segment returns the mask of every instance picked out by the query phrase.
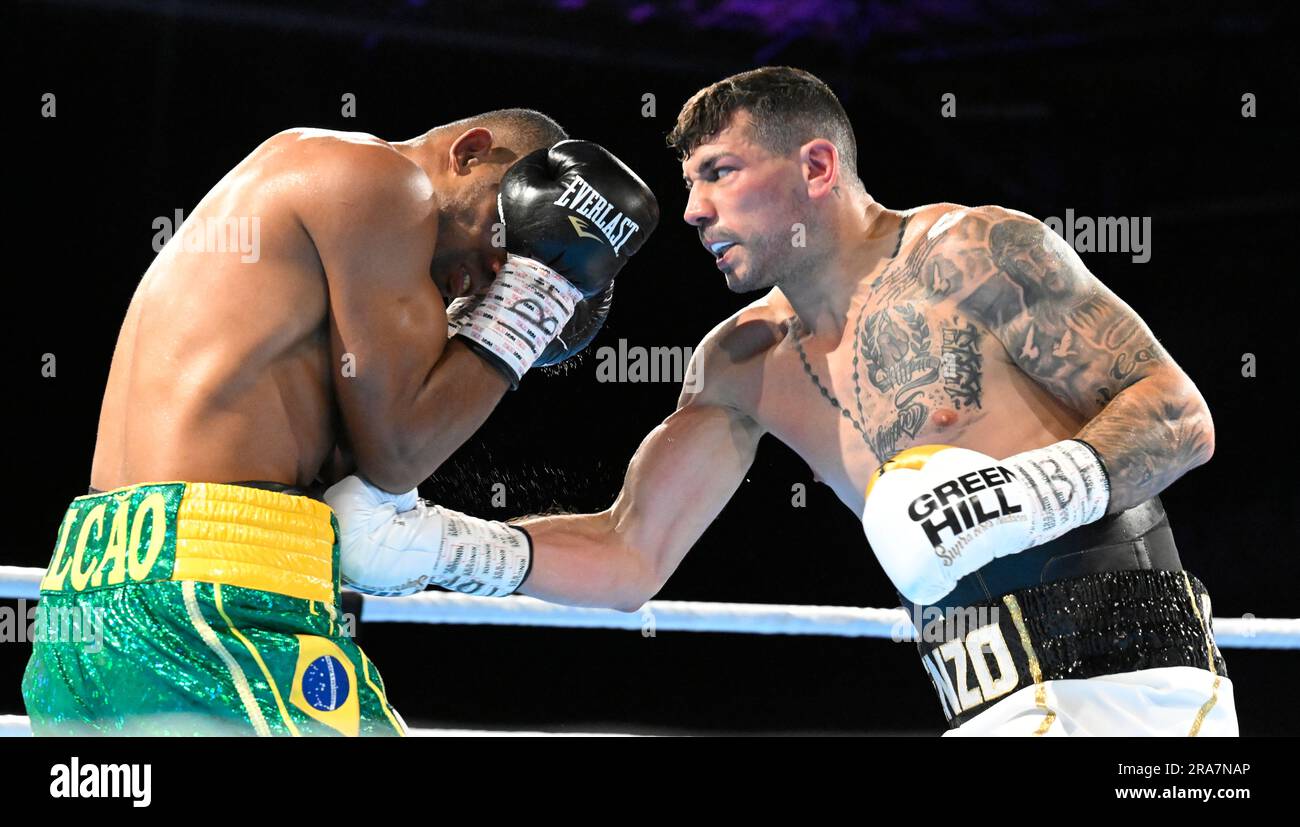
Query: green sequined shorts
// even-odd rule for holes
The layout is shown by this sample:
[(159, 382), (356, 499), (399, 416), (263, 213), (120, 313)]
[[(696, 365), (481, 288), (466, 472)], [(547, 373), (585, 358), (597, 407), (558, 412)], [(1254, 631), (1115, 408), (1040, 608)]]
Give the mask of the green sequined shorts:
[(21, 690), (36, 735), (401, 735), (406, 729), (388, 702), (379, 672), (350, 637), (353, 619), (342, 615), (339, 602), (337, 528), (329, 507), (309, 498), (242, 486), (179, 482), (141, 485), (74, 499), (61, 526), (53, 559), (42, 582), (32, 653)]

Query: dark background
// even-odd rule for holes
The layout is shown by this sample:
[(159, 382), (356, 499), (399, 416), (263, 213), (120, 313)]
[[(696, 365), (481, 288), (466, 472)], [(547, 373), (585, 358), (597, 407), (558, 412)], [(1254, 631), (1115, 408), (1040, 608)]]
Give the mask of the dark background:
[[(1138, 266), (1122, 253), (1084, 253), (1089, 268), (1139, 312), (1207, 397), (1217, 428), (1216, 456), (1163, 494), (1185, 564), (1209, 585), (1217, 617), (1296, 616), (1295, 374), (1297, 69), (1284, 4), (933, 2), (585, 2), (273, 2), (22, 2), (5, 10), (5, 49), (12, 61), (7, 180), (11, 301), (11, 437), (9, 543), (0, 564), (45, 566), (62, 511), (87, 486), (98, 408), (118, 327), (136, 282), (152, 259), (153, 219), (191, 208), (226, 171), (269, 135), (293, 125), (358, 130), (396, 141), (481, 110), (524, 105), (552, 114), (575, 136), (604, 143), (641, 174), (658, 194), (665, 220), (623, 276), (601, 344), (693, 346), (714, 324), (754, 297), (733, 296), (681, 217), (680, 168), (662, 143), (681, 103), (698, 88), (735, 71), (778, 62), (814, 71), (833, 87), (856, 124), (867, 190), (896, 209), (937, 201), (1005, 205), (1039, 216), (1151, 216), (1151, 261)], [(642, 731), (938, 733), (943, 725), (937, 702), (910, 644), (834, 638), (548, 630), (384, 624), (364, 628), (361, 639), (409, 723), (462, 727)], [(610, 504), (638, 441), (673, 409), (675, 384), (597, 384), (591, 356), (557, 376), (531, 376), (421, 491), (446, 506), (497, 519), (547, 508), (594, 511)], [(859, 523), (786, 447), (766, 437), (746, 483), (660, 595), (661, 599), (875, 606), (898, 602), (863, 540)], [(1300, 733), (1300, 711), (1290, 702), (1300, 667), (1295, 651), (1227, 650), (1243, 734)], [(28, 647), (0, 645), (0, 714), (21, 712), (19, 682)], [(509, 508), (490, 508), (492, 483), (505, 482)], [(43, 92), (57, 94), (57, 118), (39, 117)], [(940, 95), (956, 94), (957, 118), (940, 118)], [(43, 353), (58, 356), (58, 378), (41, 378)], [(1259, 117), (1242, 118), (1242, 94), (1256, 94)], [(357, 95), (357, 118), (342, 118), (340, 96)], [(793, 484), (808, 486), (807, 507), (791, 507)], [(656, 95), (657, 118), (641, 117), (644, 93)], [(1258, 377), (1242, 377), (1245, 353), (1258, 358)]]

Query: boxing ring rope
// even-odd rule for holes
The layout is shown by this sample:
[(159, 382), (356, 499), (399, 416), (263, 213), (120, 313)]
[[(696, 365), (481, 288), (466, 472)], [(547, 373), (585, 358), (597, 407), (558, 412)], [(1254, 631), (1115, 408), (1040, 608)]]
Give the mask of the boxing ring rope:
[[(362, 622), (408, 622), (438, 624), (503, 625), (599, 629), (643, 630), (651, 622), (655, 631), (805, 635), (915, 640), (910, 616), (901, 609), (859, 608), (854, 607), (661, 601), (651, 601), (634, 613), (560, 606), (528, 597), (482, 598), (446, 592), (426, 592), (401, 598), (363, 596)], [(1222, 648), (1300, 649), (1300, 619), (1272, 618), (1214, 618), (1213, 628), (1217, 644)]]
[[(671, 601), (651, 601), (635, 612), (561, 606), (528, 597), (482, 598), (447, 592), (426, 592), (401, 598), (363, 596), (361, 623), (392, 622), (473, 625), (503, 625), (536, 627), (668, 631), (835, 636), (912, 640), (914, 631), (908, 614), (899, 609)], [(1213, 630), (1219, 648), (1300, 649), (1300, 619), (1284, 618), (1213, 618)], [(0, 566), (0, 598), (37, 599), (43, 569)]]
[[(528, 597), (484, 598), (448, 592), (426, 592), (401, 598), (362, 595), (361, 623), (383, 622), (474, 625), (498, 625), (559, 628), (667, 631), (834, 636), (912, 641), (915, 631), (908, 614), (901, 609), (673, 601), (651, 601), (635, 612), (561, 606)], [(1213, 630), (1219, 648), (1300, 649), (1300, 619), (1288, 618), (1213, 618)], [(0, 599), (37, 599), (44, 569), (0, 566)], [(556, 733), (410, 728), (409, 735), (430, 737), (481, 736), (556, 736), (615, 735), (619, 733)], [(0, 737), (31, 736), (27, 717), (0, 714)]]

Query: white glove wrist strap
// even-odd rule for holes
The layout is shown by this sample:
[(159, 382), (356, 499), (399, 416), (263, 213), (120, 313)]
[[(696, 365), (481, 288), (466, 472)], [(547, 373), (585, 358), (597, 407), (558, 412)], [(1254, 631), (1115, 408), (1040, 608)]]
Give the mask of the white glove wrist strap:
[(534, 260), (511, 254), (487, 293), (458, 299), (448, 307), (449, 335), (459, 335), (470, 339), (498, 356), (519, 379), (528, 371), (546, 347), (560, 332), (572, 316), (577, 304), (584, 297), (580, 291), (552, 269)]
[(1079, 440), (1066, 440), (1045, 447), (1016, 454), (999, 462), (1019, 478), (1028, 496), (1027, 513), (1030, 519), (1027, 548), (1037, 546), (1055, 539), (1078, 527), (1096, 521), (1105, 515), (1110, 499), (1109, 479), (1099, 457), (1089, 445)]
[(505, 523), (477, 518), (437, 506), (422, 503), (421, 508), (437, 513), (441, 536), (435, 561), (429, 582), (462, 593), (491, 597), (503, 596), (513, 593), (525, 579), (531, 567), (531, 543), (526, 533)]

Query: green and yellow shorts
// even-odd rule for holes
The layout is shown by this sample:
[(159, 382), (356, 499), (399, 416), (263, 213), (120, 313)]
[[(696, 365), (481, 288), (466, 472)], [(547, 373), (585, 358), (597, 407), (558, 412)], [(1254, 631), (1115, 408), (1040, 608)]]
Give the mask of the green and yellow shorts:
[(236, 485), (176, 482), (138, 485), (74, 499), (61, 525), (53, 558), (40, 587), (33, 650), (21, 691), (36, 735), (402, 735), (406, 727), (389, 703), (378, 671), (348, 634), (355, 624), (340, 613), (338, 525), (327, 505), (307, 497)]

